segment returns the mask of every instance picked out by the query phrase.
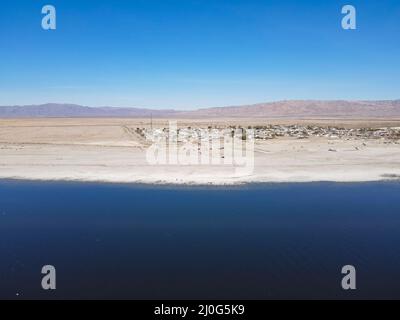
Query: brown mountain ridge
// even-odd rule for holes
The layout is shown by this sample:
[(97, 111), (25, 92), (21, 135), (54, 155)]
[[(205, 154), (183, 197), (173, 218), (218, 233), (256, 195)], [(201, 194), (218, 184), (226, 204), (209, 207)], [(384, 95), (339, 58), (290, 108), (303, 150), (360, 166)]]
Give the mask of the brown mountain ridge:
[(144, 117), (167, 118), (234, 118), (238, 117), (243, 118), (387, 118), (400, 117), (400, 100), (353, 101), (345, 100), (287, 100), (283, 101), (263, 103), (251, 105), (206, 108), (195, 110), (186, 111), (180, 110), (169, 110), (138, 108), (100, 107), (91, 107), (72, 104), (67, 104), (51, 103), (39, 105), (13, 106), (0, 106), (0, 118), (14, 118), (87, 117), (117, 117), (121, 118), (125, 117), (140, 118)]

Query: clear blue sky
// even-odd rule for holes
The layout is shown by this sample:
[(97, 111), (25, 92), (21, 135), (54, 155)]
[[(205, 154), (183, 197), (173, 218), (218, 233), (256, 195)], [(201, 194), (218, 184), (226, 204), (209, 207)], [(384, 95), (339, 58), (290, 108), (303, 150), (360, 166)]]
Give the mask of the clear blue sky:
[[(1, 0), (0, 15), (0, 105), (31, 104), (50, 102), (63, 102), (97, 106), (102, 105), (168, 108), (188, 108), (234, 105), (286, 99), (389, 99), (400, 98), (400, 0), (228, 0), (122, 0)], [(357, 31), (346, 31), (341, 28), (341, 6), (352, 3), (357, 9)], [(41, 27), (41, 7), (47, 4), (53, 4), (57, 10), (57, 31), (44, 31)]]

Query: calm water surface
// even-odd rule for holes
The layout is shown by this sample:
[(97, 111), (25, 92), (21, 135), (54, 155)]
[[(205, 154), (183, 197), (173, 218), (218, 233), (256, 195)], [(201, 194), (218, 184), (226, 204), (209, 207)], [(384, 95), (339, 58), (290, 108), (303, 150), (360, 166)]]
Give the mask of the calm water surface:
[[(48, 183), (1, 181), (0, 186), (0, 298), (50, 298), (205, 299), (355, 298), (400, 298), (400, 183), (342, 184), (320, 183), (308, 184), (257, 185), (229, 188), (161, 187), (72, 183)], [(357, 290), (349, 292), (341, 289), (341, 267), (349, 263), (357, 268)], [(57, 268), (57, 290), (50, 292), (41, 289), (41, 267), (48, 263)]]

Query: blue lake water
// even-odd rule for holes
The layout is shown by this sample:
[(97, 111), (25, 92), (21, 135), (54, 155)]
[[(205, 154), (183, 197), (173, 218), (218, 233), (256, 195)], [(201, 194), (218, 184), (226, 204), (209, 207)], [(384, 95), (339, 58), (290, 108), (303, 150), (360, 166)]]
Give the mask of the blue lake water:
[[(218, 299), (345, 298), (400, 298), (400, 183), (335, 184), (331, 183), (256, 185), (241, 187), (194, 187), (107, 185), (106, 184), (2, 181), (0, 185), (0, 298), (77, 298), (172, 299)], [(41, 267), (48, 264), (55, 265), (57, 272), (57, 288), (54, 292), (41, 290)], [(355, 265), (357, 272), (357, 291), (345, 291), (341, 289), (341, 267), (348, 264)]]

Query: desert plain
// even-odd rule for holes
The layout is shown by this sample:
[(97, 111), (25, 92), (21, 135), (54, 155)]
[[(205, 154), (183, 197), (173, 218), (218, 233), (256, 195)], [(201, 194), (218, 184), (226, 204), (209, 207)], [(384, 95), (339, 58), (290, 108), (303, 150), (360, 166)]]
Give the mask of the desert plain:
[[(254, 143), (254, 169), (244, 174), (238, 174), (231, 165), (211, 165), (150, 164), (146, 158), (146, 152), (151, 144), (141, 133), (145, 130), (162, 130), (168, 127), (168, 119), (105, 118), (26, 118), (24, 119), (0, 119), (0, 179), (7, 179), (77, 181), (127, 183), (225, 185), (259, 182), (311, 182), (320, 181), (357, 182), (387, 180), (396, 180), (400, 178), (400, 142), (399, 138), (361, 136), (348, 138), (338, 137), (334, 135), (298, 137), (279, 136), (268, 139), (256, 139)], [(238, 119), (178, 119), (178, 128), (227, 128), (232, 127), (255, 128), (269, 125), (284, 126), (294, 125), (325, 128), (334, 127), (356, 130), (360, 128), (367, 128), (372, 131), (387, 128), (400, 131), (400, 119), (260, 119)]]

